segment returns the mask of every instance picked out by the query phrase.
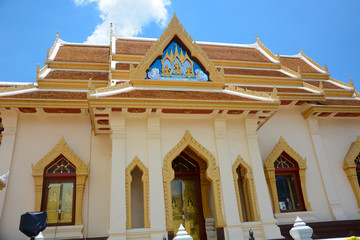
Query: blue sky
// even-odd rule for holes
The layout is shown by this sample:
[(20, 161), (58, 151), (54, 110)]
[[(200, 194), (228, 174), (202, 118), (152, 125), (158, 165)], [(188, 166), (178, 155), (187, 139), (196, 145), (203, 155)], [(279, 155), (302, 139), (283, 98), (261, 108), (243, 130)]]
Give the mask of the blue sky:
[(116, 33), (145, 37), (158, 38), (170, 20), (174, 12), (193, 39), (199, 41), (234, 43), (254, 43), (256, 34), (274, 54), (278, 53), (286, 55), (298, 54), (300, 47), (304, 53), (321, 65), (327, 64), (329, 72), (332, 77), (347, 83), (353, 78), (356, 89), (360, 91), (360, 0), (296, 0), (254, 0), (250, 1), (234, 0), (215, 1), (165, 0), (50, 0), (23, 1), (0, 0), (0, 81), (23, 82), (34, 82), (38, 62), (42, 68), (46, 59), (47, 49), (51, 47), (58, 31), (61, 39), (70, 42), (87, 42), (105, 41), (109, 34), (109, 23), (114, 22)]

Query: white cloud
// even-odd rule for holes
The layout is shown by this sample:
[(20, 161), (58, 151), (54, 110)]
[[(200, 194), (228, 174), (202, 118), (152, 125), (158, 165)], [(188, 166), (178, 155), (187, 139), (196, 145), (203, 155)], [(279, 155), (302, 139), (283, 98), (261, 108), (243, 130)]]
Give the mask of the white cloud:
[(101, 12), (100, 16), (103, 21), (101, 24), (97, 25), (92, 35), (87, 38), (86, 43), (108, 44), (110, 37), (110, 23), (113, 23), (114, 32), (120, 35), (127, 36), (135, 36), (140, 33), (141, 33), (142, 27), (149, 23), (154, 21), (162, 27), (164, 27), (168, 18), (168, 12), (166, 7), (171, 4), (171, 0), (74, 0), (76, 5), (83, 5), (92, 2), (97, 2), (98, 8)]

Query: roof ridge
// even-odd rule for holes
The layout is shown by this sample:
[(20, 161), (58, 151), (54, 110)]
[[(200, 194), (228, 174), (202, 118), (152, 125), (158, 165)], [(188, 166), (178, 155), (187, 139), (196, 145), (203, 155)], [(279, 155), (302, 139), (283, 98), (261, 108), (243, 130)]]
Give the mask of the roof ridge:
[(322, 66), (306, 55), (305, 55), (301, 49), (299, 49), (299, 52), (302, 57), (303, 57), (313, 65), (321, 70), (320, 72), (327, 73), (328, 75), (328, 71), (326, 71)]

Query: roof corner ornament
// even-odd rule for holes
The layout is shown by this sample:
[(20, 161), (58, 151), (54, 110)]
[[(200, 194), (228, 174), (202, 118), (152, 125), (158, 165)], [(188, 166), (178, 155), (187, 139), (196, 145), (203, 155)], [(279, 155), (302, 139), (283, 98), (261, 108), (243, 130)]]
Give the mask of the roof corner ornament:
[(278, 100), (279, 99), (278, 96), (278, 92), (276, 87), (274, 86), (273, 90), (271, 94), (271, 99)]
[(352, 78), (350, 78), (350, 84), (354, 89), (354, 84)]
[(92, 78), (89, 78), (88, 89), (91, 91), (95, 91), (95, 89), (94, 85), (92, 81)]
[(328, 68), (326, 64), (324, 66), (325, 71), (328, 73)]
[(280, 56), (279, 51), (276, 56), (276, 58), (279, 62), (280, 60)]

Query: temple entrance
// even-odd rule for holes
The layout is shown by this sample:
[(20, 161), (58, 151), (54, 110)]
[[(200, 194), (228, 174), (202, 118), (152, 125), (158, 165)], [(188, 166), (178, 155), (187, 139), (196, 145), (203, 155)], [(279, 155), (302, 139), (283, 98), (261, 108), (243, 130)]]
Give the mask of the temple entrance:
[(192, 151), (188, 149), (186, 151), (182, 151), (180, 155), (175, 158), (172, 163), (172, 167), (175, 173), (175, 178), (171, 182), (171, 198), (172, 204), (173, 222), (175, 234), (181, 223), (184, 226), (188, 234), (192, 236), (194, 240), (206, 240), (205, 221), (203, 212), (201, 191), (201, 181), (200, 176), (201, 168), (199, 164), (192, 156)]

